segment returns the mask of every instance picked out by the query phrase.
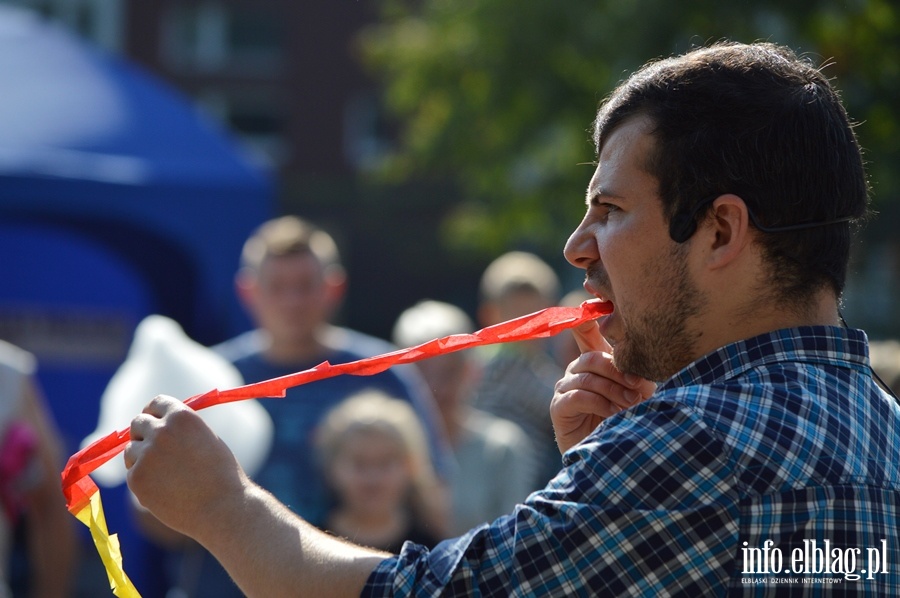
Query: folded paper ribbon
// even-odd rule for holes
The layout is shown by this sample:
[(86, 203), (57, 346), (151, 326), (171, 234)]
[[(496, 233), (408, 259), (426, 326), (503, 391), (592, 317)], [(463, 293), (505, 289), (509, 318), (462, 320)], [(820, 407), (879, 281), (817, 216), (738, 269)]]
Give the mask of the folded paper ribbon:
[[(284, 376), (223, 391), (217, 389), (185, 399), (185, 404), (196, 410), (230, 402), (256, 398), (283, 398), (287, 389), (314, 381), (344, 374), (359, 375), (374, 375), (396, 365), (410, 363), (443, 354), (483, 345), (518, 341), (551, 336), (612, 312), (612, 304), (590, 300), (577, 307), (553, 307), (485, 328), (470, 334), (457, 334), (433, 340), (413, 347), (338, 365), (323, 362), (313, 368)], [(98, 488), (88, 475), (122, 451), (130, 438), (128, 428), (112, 433), (95, 441), (70, 457), (62, 473), (62, 487), (68, 510), (91, 529), (92, 536), (108, 573), (111, 587), (116, 596), (133, 598), (141, 596), (125, 574), (116, 536), (108, 534)]]

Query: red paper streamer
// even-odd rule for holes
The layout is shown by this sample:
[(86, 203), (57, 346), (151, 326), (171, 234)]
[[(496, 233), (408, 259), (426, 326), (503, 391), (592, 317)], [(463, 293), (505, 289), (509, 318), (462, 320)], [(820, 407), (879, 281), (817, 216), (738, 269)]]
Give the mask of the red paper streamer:
[[(326, 361), (313, 368), (281, 377), (222, 391), (216, 389), (187, 399), (185, 404), (196, 410), (219, 404), (254, 398), (282, 398), (287, 389), (314, 381), (344, 374), (359, 375), (373, 375), (396, 365), (410, 363), (431, 357), (482, 345), (518, 341), (551, 336), (612, 312), (612, 304), (593, 300), (585, 302), (578, 307), (553, 307), (479, 330), (471, 334), (457, 334), (430, 341), (413, 347), (338, 365), (332, 365)], [(62, 486), (68, 509), (74, 514), (84, 508), (97, 488), (88, 475), (123, 450), (130, 438), (129, 429), (122, 429), (99, 439), (70, 457), (62, 473)]]

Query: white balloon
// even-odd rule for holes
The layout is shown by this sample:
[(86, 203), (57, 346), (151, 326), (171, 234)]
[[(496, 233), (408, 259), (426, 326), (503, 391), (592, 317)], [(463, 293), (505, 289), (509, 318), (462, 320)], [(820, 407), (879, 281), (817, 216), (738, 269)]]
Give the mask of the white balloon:
[[(127, 357), (111, 379), (101, 398), (97, 429), (82, 442), (82, 447), (114, 431), (125, 428), (152, 398), (162, 393), (183, 400), (210, 390), (234, 388), (243, 384), (242, 376), (235, 367), (219, 354), (189, 338), (177, 322), (161, 315), (150, 315), (138, 325)], [(253, 476), (267, 457), (273, 434), (273, 423), (268, 413), (255, 399), (214, 406), (197, 412), (230, 449), (249, 476)], [(123, 457), (119, 455), (91, 474), (97, 483), (108, 487), (122, 484), (126, 472)]]

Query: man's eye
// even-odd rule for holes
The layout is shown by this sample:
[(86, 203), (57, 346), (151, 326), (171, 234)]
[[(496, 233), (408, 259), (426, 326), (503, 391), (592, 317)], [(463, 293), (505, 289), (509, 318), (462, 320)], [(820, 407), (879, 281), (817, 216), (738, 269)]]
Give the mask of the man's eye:
[(598, 203), (596, 205), (598, 214), (598, 218), (602, 221), (606, 221), (610, 214), (619, 210), (619, 208), (617, 205), (608, 203)]

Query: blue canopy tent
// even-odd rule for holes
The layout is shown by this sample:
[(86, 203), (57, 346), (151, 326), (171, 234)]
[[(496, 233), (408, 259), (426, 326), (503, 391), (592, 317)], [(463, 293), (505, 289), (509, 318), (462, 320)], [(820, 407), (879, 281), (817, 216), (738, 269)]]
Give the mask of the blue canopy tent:
[[(99, 397), (124, 356), (137, 322), (153, 312), (177, 319), (192, 338), (207, 344), (244, 330), (248, 323), (234, 297), (232, 282), (241, 246), (252, 229), (273, 214), (273, 184), (268, 174), (252, 163), (224, 133), (206, 120), (182, 97), (134, 66), (90, 46), (59, 27), (26, 10), (0, 5), (0, 277), (0, 336), (37, 354), (40, 380), (70, 455), (96, 426)], [(107, 506), (112, 532), (129, 523), (112, 503)]]

